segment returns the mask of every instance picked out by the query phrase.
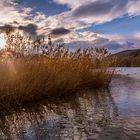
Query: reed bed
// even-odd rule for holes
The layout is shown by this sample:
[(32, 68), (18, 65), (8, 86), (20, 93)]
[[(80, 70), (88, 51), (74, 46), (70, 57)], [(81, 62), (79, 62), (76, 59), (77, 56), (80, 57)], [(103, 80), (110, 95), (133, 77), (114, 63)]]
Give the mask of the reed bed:
[[(60, 96), (72, 94), (80, 90), (83, 90), (91, 88), (107, 88), (111, 81), (112, 77), (114, 73), (114, 70), (111, 71), (108, 69), (112, 63), (116, 61), (112, 60), (108, 60), (107, 57), (109, 55), (107, 50), (103, 48), (101, 49), (97, 49), (89, 48), (81, 50), (82, 49), (78, 49), (72, 52), (68, 49), (66, 49), (63, 45), (59, 45), (55, 47), (46, 45), (47, 50), (43, 53), (33, 53), (28, 55), (20, 52), (24, 50), (18, 52), (14, 50), (6, 50), (1, 54), (0, 65), (0, 108), (5, 108), (5, 109), (18, 106), (19, 107), (26, 103), (30, 103), (45, 98), (49, 98), (55, 96)], [(41, 44), (37, 45), (41, 47)]]

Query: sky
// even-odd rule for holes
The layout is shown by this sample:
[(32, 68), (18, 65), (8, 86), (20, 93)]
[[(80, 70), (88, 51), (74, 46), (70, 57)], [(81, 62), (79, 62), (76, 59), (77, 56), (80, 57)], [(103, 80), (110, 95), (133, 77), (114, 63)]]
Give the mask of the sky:
[[(108, 48), (112, 52), (116, 52), (128, 49), (140, 49), (140, 0), (0, 0), (0, 37), (5, 31), (8, 27), (13, 31), (17, 30), (23, 32), (28, 35), (33, 36), (47, 37), (49, 33), (51, 34), (53, 42), (57, 42), (64, 41), (65, 45), (72, 48), (82, 47), (104, 47)], [(0, 38), (0, 42), (2, 41)]]

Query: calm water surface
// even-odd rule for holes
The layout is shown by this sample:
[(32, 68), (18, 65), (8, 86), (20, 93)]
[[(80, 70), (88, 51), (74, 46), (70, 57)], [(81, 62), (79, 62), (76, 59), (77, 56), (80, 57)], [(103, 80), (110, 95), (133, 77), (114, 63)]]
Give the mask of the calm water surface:
[(114, 79), (111, 84), (109, 90), (101, 90), (91, 91), (82, 91), (78, 93), (73, 96), (61, 99), (50, 99), (42, 102), (42, 104), (38, 105), (37, 104), (32, 107), (4, 116), (0, 118), (0, 140), (97, 140), (140, 140), (140, 79), (127, 76), (121, 76)]

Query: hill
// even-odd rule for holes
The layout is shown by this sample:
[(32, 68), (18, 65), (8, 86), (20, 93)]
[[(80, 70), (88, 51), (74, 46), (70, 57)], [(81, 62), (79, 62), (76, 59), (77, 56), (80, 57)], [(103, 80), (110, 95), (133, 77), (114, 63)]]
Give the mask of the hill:
[(117, 57), (117, 61), (119, 65), (119, 66), (124, 67), (140, 67), (140, 49), (136, 49), (138, 50), (128, 50), (124, 51), (111, 55), (111, 57), (115, 57), (113, 56)]

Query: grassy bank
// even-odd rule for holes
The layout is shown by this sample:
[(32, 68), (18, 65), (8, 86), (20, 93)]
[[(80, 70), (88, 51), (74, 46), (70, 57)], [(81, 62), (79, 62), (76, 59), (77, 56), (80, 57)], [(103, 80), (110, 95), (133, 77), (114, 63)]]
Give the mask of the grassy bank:
[(20, 53), (15, 53), (15, 51), (4, 51), (1, 56), (0, 63), (0, 108), (9, 108), (19, 106), (21, 106), (27, 102), (31, 102), (34, 101), (39, 100), (45, 97), (49, 97), (58, 95), (59, 96), (71, 94), (80, 90), (83, 90), (91, 88), (101, 88), (108, 87), (113, 75), (113, 71), (109, 71), (108, 68), (111, 64), (113, 60), (107, 60), (106, 57), (108, 54), (107, 50), (103, 49), (95, 49), (90, 48), (82, 50), (78, 49), (74, 52), (71, 52), (67, 49), (62, 46), (58, 46), (54, 48), (52, 46), (47, 53), (39, 55), (35, 54), (29, 55), (24, 55), (24, 56)]

